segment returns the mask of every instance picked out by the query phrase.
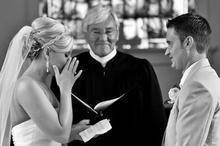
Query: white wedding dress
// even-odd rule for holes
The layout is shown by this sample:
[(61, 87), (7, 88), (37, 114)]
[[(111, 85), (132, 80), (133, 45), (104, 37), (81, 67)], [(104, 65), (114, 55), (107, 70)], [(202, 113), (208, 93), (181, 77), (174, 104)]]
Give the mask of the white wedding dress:
[(28, 120), (20, 124), (13, 127), (12, 129), (12, 133), (13, 141), (15, 146), (61, 146), (61, 144), (57, 142), (52, 140), (42, 132), (32, 120)]

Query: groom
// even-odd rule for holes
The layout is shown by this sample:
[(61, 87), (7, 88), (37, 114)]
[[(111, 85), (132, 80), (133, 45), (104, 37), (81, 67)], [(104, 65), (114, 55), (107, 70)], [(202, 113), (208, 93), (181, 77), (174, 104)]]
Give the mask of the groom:
[(167, 37), (168, 47), (165, 54), (170, 57), (172, 63), (172, 67), (178, 69), (182, 70), (183, 74), (180, 84), (181, 89), (178, 93), (177, 98), (170, 113), (169, 119), (164, 138), (163, 146), (211, 146), (220, 144), (220, 89), (219, 91), (220, 84), (220, 80), (214, 69), (211, 67), (207, 57), (210, 39), (211, 29), (206, 19), (199, 15), (191, 14), (184, 14), (168, 21), (167, 26)]

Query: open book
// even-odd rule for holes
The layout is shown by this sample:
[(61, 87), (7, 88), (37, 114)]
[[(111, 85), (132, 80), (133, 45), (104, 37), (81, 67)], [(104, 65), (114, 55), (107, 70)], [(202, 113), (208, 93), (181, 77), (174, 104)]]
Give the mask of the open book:
[(96, 135), (101, 135), (107, 132), (112, 129), (110, 122), (108, 121), (110, 120), (103, 117), (102, 116), (101, 111), (105, 110), (106, 109), (114, 103), (126, 95), (124, 94), (123, 94), (120, 96), (119, 97), (104, 101), (103, 101), (99, 103), (93, 108), (83, 101), (78, 97), (72, 93), (72, 96), (83, 105), (88, 109), (94, 113), (98, 116), (102, 117), (98, 119), (98, 122), (97, 122), (93, 125), (89, 127), (89, 128), (85, 130), (80, 132), (79, 134), (84, 142), (87, 142), (94, 137), (98, 136)]
[(119, 97), (104, 101), (100, 102), (97, 104), (96, 105), (94, 108), (94, 109), (86, 103), (83, 101), (78, 97), (72, 93), (72, 96), (83, 105), (91, 111), (96, 114), (100, 114), (97, 112), (104, 110), (110, 106), (114, 103), (121, 98), (125, 96), (125, 93), (120, 96)]

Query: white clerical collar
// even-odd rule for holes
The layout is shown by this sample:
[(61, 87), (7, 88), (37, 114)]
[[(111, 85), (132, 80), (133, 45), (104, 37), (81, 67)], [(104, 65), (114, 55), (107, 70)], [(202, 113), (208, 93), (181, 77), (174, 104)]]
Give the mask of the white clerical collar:
[[(179, 85), (180, 85), (180, 87), (183, 85), (190, 72), (194, 66), (195, 66), (200, 62), (204, 60), (205, 59), (201, 59), (195, 62), (187, 68), (184, 72)], [(207, 59), (206, 57), (205, 60)]]
[(92, 58), (93, 58), (97, 61), (101, 63), (104, 68), (105, 66), (109, 60), (111, 60), (116, 54), (117, 52), (115, 47), (112, 51), (112, 52), (107, 55), (103, 57), (100, 57), (95, 54), (92, 50), (90, 47), (89, 52), (90, 54)]

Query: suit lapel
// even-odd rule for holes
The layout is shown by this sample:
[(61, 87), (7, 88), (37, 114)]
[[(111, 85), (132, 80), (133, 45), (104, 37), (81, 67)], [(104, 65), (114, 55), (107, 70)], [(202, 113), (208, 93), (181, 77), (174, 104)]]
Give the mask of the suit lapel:
[(169, 119), (165, 133), (165, 140), (163, 141), (163, 145), (166, 146), (174, 146), (175, 144), (176, 139), (175, 138), (176, 132), (175, 128), (176, 130), (176, 124), (179, 110), (178, 109), (179, 99), (177, 95), (177, 98), (170, 112)]

